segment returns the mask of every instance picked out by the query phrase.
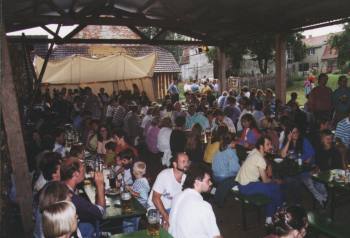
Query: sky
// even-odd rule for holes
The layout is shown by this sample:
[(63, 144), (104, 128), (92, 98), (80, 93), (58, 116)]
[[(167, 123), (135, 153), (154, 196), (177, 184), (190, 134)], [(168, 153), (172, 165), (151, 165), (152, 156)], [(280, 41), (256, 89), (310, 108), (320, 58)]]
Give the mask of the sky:
[[(325, 35), (325, 34), (338, 32), (343, 30), (343, 26), (341, 23), (340, 25), (336, 25), (315, 29), (302, 32), (302, 34), (308, 37), (309, 35), (316, 36)], [(10, 35), (21, 35), (22, 33), (23, 32), (27, 35), (49, 35), (49, 38), (52, 38), (52, 36), (46, 32), (46, 31), (39, 27), (35, 27), (37, 28), (27, 29), (29, 30), (14, 32), (7, 34)], [(75, 28), (75, 26), (63, 26), (65, 27), (61, 27), (59, 35), (63, 37), (64, 36), (70, 32), (71, 30)], [(56, 30), (56, 26), (54, 25), (48, 25), (49, 28), (55, 32)]]

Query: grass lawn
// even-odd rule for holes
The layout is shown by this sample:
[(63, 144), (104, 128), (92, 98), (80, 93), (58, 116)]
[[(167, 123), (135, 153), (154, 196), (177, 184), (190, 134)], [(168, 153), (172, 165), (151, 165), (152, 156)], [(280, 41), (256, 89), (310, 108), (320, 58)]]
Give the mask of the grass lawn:
[[(287, 100), (288, 102), (290, 98), (290, 94), (293, 92), (297, 92), (298, 94), (298, 100), (297, 100), (302, 107), (306, 101), (306, 100), (304, 92), (304, 82), (302, 81), (294, 81), (292, 86), (288, 87), (287, 88)], [(329, 87), (333, 90), (335, 90), (337, 87), (337, 82), (340, 75), (341, 77), (341, 74), (328, 74), (329, 79), (327, 85)]]

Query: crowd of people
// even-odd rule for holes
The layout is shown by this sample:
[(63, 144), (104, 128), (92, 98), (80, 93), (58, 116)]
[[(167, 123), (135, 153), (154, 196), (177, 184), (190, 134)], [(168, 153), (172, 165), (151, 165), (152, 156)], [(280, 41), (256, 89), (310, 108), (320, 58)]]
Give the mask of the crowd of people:
[[(274, 177), (270, 156), (275, 156), (285, 159), (293, 155), (312, 167), (312, 171), (324, 171), (336, 168), (346, 169), (348, 164), (348, 151), (350, 143), (350, 90), (347, 86), (347, 76), (339, 76), (339, 87), (333, 92), (327, 85), (327, 74), (319, 74), (318, 85), (312, 89), (304, 106), (298, 104), (297, 93), (292, 93), (291, 100), (284, 104), (274, 96), (274, 91), (243, 87), (240, 91), (235, 90), (223, 91), (219, 96), (217, 82), (192, 83), (191, 87), (187, 87), (181, 101), (176, 79), (169, 85), (168, 94), (160, 103), (150, 101), (134, 84), (133, 91), (121, 91), (108, 95), (102, 87), (96, 96), (89, 87), (76, 89), (47, 90), (37, 96), (33, 110), (27, 113), (31, 126), (27, 131), (26, 143), (29, 167), (33, 174), (34, 208), (36, 226), (34, 237), (92, 237), (96, 230), (96, 221), (102, 219), (106, 208), (104, 179), (101, 172), (95, 172), (93, 176), (96, 189), (95, 205), (77, 192), (86, 175), (85, 150), (103, 160), (105, 165), (122, 177), (129, 192), (147, 209), (156, 208), (162, 216), (162, 227), (175, 237), (221, 237), (212, 204), (203, 199), (202, 193), (209, 192), (215, 184), (214, 205), (223, 208), (230, 190), (237, 185), (241, 193), (247, 195), (260, 193), (269, 197), (272, 201), (266, 208), (266, 223), (275, 227), (272, 237), (304, 237), (307, 225), (305, 212), (301, 207), (302, 195), (300, 187), (303, 183), (323, 209), (327, 205), (328, 195), (325, 186), (311, 179), (311, 173), (307, 172), (281, 180)], [(67, 140), (63, 126), (69, 122), (80, 136), (79, 144), (72, 144), (67, 151)], [(123, 220), (123, 232), (131, 232), (139, 229), (140, 218)], [(291, 206), (283, 209), (283, 204), (288, 201)], [(286, 236), (297, 233), (301, 236)]]

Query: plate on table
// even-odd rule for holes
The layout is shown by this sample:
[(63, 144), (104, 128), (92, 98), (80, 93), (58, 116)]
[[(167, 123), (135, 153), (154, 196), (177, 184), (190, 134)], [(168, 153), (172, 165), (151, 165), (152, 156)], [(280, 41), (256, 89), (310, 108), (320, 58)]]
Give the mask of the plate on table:
[(279, 163), (280, 163), (284, 160), (281, 158), (276, 158), (275, 157), (274, 162)]
[(120, 190), (115, 188), (110, 188), (106, 190), (106, 195), (113, 196), (119, 195), (120, 194)]

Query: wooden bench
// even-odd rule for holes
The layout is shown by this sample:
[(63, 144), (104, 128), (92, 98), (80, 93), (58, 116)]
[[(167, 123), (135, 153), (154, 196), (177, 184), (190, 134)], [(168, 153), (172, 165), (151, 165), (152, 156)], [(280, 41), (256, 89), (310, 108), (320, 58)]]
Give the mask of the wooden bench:
[(309, 225), (310, 229), (311, 227), (311, 232), (316, 235), (320, 234), (325, 235), (328, 237), (337, 238), (349, 238), (350, 236), (350, 229), (349, 227), (340, 225), (331, 220), (329, 217), (312, 212), (310, 212), (307, 214)]
[(272, 201), (271, 200), (271, 199), (265, 195), (261, 194), (245, 195), (241, 193), (237, 190), (232, 189), (232, 193), (234, 197), (234, 199), (240, 202), (241, 204), (241, 209), (242, 219), (243, 229), (247, 231), (247, 222), (246, 215), (247, 209), (249, 206), (254, 208), (258, 208), (255, 210), (257, 211), (258, 221), (261, 222), (261, 208), (263, 208)]

